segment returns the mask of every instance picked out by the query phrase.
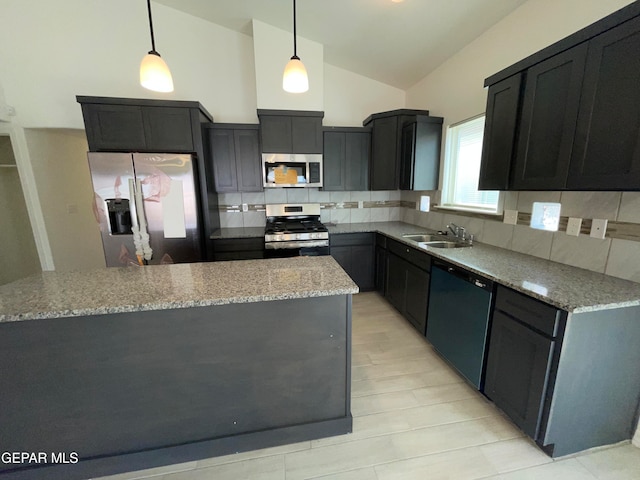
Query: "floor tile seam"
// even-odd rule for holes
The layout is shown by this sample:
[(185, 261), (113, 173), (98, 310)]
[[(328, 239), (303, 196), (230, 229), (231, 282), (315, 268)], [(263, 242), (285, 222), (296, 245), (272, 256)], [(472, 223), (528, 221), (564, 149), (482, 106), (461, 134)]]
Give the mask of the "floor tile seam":
[[(337, 475), (341, 475), (347, 473), (353, 472), (358, 470), (369, 469), (369, 468), (373, 469), (375, 474), (376, 480), (379, 478), (373, 466), (363, 466), (365, 467), (348, 468), (350, 469), (337, 472), (325, 474), (319, 476), (305, 477), (304, 480), (320, 480)], [(285, 480), (287, 480), (286, 475), (285, 476)]]
[[(488, 415), (480, 417), (476, 417), (469, 419), (453, 421), (429, 425), (410, 427), (405, 429), (389, 432), (376, 434), (364, 437), (352, 439), (347, 439), (347, 440), (329, 444), (316, 446), (311, 445), (311, 450), (316, 449), (340, 445), (344, 445), (350, 443), (393, 435), (439, 427), (464, 423), (492, 417), (497, 417), (501, 416), (496, 414), (494, 415)], [(517, 438), (522, 438), (522, 436), (510, 438), (509, 439)], [(486, 442), (490, 444), (494, 442)], [(481, 446), (485, 444), (477, 444)], [(293, 454), (297, 452), (289, 452)]]
[[(353, 418), (362, 418), (368, 416), (384, 413), (389, 413), (396, 412), (424, 407), (428, 407), (440, 405), (457, 403), (472, 399), (475, 397), (466, 398), (453, 400), (427, 404), (421, 404), (412, 406), (404, 407), (392, 408), (388, 410), (384, 410), (376, 412), (372, 412), (363, 414), (352, 414)], [(490, 416), (499, 415), (500, 413), (498, 410), (495, 414), (485, 415)], [(497, 410), (497, 407), (492, 407), (494, 408)], [(477, 418), (483, 418), (482, 416)]]
[[(418, 375), (428, 373), (440, 372), (440, 371), (454, 374), (458, 374), (447, 365), (442, 366), (432, 370), (422, 371), (400, 374), (389, 375), (380, 377), (371, 378), (367, 378), (359, 380), (354, 380), (352, 377), (352, 382), (361, 382), (371, 380), (379, 380), (383, 378), (396, 378), (408, 376), (413, 375)], [(462, 383), (466, 381), (460, 376), (459, 382), (452, 382), (455, 383)]]
[[(245, 458), (239, 459), (235, 459), (214, 464), (210, 465), (204, 465), (200, 467), (197, 466), (191, 470), (203, 470), (203, 469), (226, 465), (249, 461), (274, 457), (279, 455), (284, 457), (284, 455), (289, 454), (296, 453), (307, 450), (311, 450), (311, 444), (307, 447), (282, 453), (277, 453), (261, 455)], [(241, 452), (240, 454), (253, 452), (251, 450), (246, 452)], [(215, 457), (209, 457), (212, 458), (217, 458)]]
[(415, 387), (407, 388), (403, 388), (396, 390), (391, 390), (382, 392), (374, 393), (368, 393), (364, 395), (353, 394), (353, 389), (351, 395), (352, 399), (374, 395), (384, 394), (391, 393), (396, 393), (404, 391), (412, 391), (418, 388), (423, 388), (438, 387), (457, 384), (464, 383), (461, 379), (460, 381), (453, 382), (434, 385), (426, 385)]
[[(564, 457), (560, 460), (551, 458), (549, 462), (544, 463), (535, 465), (532, 465), (511, 470), (507, 470), (503, 472), (498, 473), (500, 476), (522, 471), (526, 471), (547, 465), (558, 464), (575, 459), (575, 457)], [(592, 480), (599, 480), (599, 477), (585, 467), (582, 463), (578, 462), (580, 466), (582, 466), (592, 478)], [(490, 475), (488, 476), (484, 476), (473, 480), (482, 480), (487, 478), (491, 478), (495, 475)]]
[[(376, 361), (372, 359), (372, 365), (378, 366), (379, 365), (384, 365), (388, 363), (393, 363), (391, 362), (395, 360), (407, 359), (414, 360), (423, 359), (428, 361), (434, 359), (426, 358), (425, 359), (425, 355), (417, 354), (409, 354), (405, 356), (395, 357), (387, 359), (386, 358), (387, 362), (383, 362), (376, 363)], [(365, 355), (369, 355), (371, 354), (367, 354)]]

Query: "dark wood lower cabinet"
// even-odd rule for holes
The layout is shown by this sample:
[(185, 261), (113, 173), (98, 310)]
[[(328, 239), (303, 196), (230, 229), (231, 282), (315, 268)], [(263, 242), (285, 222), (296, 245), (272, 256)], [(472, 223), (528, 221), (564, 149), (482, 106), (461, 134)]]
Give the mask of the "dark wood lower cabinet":
[(498, 311), (494, 315), (486, 374), (485, 393), (500, 408), (531, 438), (536, 439), (539, 431), (546, 388), (548, 381), (555, 341), (540, 334)]
[(330, 236), (330, 253), (341, 266), (349, 275), (362, 291), (375, 290), (374, 262), (374, 240), (373, 233), (355, 233), (351, 234), (334, 234)]
[(429, 272), (423, 270), (394, 254), (390, 253), (388, 257), (387, 268), (388, 266), (387, 279), (386, 298), (421, 334), (425, 334), (426, 326), (430, 276)]
[(386, 281), (388, 254), (386, 248), (376, 244), (375, 251), (375, 285), (376, 289), (381, 295), (385, 296), (387, 282)]
[(215, 261), (243, 260), (256, 259), (260, 259), (264, 258), (264, 237), (257, 237), (255, 238), (227, 239), (217, 239), (212, 241), (213, 256)]

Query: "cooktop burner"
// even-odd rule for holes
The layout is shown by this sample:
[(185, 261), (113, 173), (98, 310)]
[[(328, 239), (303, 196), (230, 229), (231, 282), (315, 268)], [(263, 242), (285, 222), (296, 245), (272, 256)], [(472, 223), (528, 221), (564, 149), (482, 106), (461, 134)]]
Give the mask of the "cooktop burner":
[(268, 244), (276, 242), (313, 242), (318, 243), (318, 240), (323, 240), (328, 246), (328, 230), (320, 221), (320, 204), (277, 204), (277, 205), (266, 205), (267, 222), (265, 228), (265, 242)]
[(312, 219), (308, 220), (300, 220), (277, 220), (267, 223), (265, 231), (266, 234), (287, 233), (325, 232), (328, 230), (319, 220)]

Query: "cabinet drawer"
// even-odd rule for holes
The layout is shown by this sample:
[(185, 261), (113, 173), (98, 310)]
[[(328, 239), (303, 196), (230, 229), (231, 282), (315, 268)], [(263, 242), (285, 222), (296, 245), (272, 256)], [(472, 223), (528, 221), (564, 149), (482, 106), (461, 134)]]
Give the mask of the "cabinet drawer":
[(373, 245), (373, 233), (358, 233), (338, 234), (334, 234), (330, 235), (330, 244), (332, 247), (336, 246), (348, 246), (369, 245)]
[(431, 265), (431, 257), (427, 254), (407, 245), (401, 243), (390, 239), (387, 242), (387, 248), (393, 253), (404, 259), (410, 263), (428, 272), (430, 271)]
[(552, 337), (556, 336), (558, 332), (558, 327), (561, 311), (551, 306), (532, 298), (503, 287), (498, 286), (495, 305), (496, 309), (500, 310), (543, 333)]

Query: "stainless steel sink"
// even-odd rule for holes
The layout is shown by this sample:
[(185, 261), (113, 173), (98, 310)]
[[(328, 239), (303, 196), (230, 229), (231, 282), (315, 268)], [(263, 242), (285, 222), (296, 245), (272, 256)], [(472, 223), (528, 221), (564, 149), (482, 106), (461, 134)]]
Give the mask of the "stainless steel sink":
[(403, 238), (420, 243), (436, 241), (442, 241), (442, 238), (438, 236), (429, 234), (407, 234), (402, 236)]
[(419, 242), (426, 246), (437, 248), (456, 248), (471, 247), (472, 245), (468, 243), (449, 241), (430, 241), (426, 242)]

